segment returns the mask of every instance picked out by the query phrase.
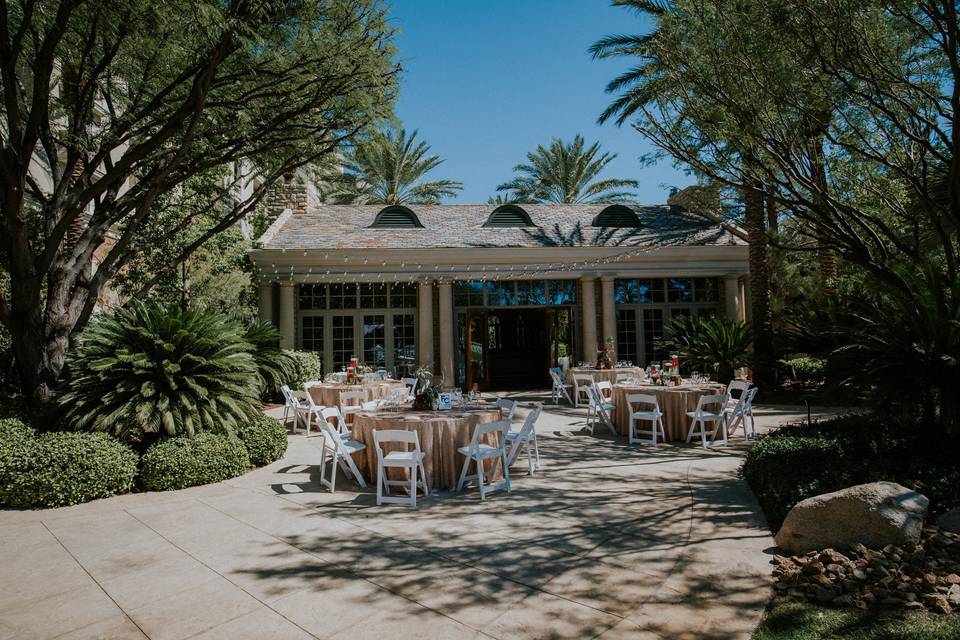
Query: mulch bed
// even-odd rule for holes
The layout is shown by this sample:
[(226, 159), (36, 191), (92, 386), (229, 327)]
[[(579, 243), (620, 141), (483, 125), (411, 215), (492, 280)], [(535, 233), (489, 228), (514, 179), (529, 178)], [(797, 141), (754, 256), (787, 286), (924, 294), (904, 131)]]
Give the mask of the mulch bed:
[(779, 595), (839, 606), (869, 609), (876, 607), (891, 607), (911, 609), (925, 609), (938, 614), (949, 614), (960, 609), (960, 535), (928, 526), (923, 530), (919, 544), (900, 547), (889, 545), (881, 549), (870, 549), (858, 544), (843, 552), (833, 549), (811, 552), (801, 556), (775, 556), (773, 560), (775, 587)]

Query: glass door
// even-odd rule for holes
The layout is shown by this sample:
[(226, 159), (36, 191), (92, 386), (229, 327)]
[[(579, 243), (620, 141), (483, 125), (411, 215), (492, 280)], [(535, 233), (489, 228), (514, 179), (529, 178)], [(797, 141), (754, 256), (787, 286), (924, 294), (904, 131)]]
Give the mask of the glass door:
[(467, 389), (473, 389), (475, 385), (480, 390), (486, 389), (489, 384), (488, 361), (488, 343), (490, 338), (488, 327), (488, 313), (484, 311), (471, 311), (467, 312), (466, 353)]
[(342, 371), (349, 364), (352, 357), (358, 356), (355, 344), (355, 316), (351, 314), (336, 314), (332, 316), (332, 329), (331, 333), (332, 341), (332, 371), (337, 372)]
[(547, 324), (549, 340), (549, 367), (562, 366), (564, 370), (570, 366), (573, 354), (571, 310), (567, 308), (547, 309)]

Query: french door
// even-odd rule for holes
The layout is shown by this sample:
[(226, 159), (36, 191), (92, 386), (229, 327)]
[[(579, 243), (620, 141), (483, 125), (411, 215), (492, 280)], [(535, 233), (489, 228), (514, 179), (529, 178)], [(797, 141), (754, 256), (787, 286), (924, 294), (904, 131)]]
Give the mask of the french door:
[(466, 313), (466, 372), (467, 388), (471, 390), (475, 387), (481, 390), (487, 389), (489, 385), (489, 370), (488, 347), (490, 339), (489, 314), (485, 311), (479, 310), (471, 310)]

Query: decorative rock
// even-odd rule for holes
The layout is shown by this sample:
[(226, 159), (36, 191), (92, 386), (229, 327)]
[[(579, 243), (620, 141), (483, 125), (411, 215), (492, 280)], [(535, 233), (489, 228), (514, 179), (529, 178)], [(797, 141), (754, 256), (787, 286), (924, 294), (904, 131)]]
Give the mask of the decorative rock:
[(945, 595), (949, 604), (953, 607), (960, 607), (960, 585), (954, 585), (951, 586)]
[(829, 548), (851, 548), (856, 542), (873, 547), (888, 546), (892, 553), (903, 551), (894, 547), (918, 542), (929, 501), (926, 497), (899, 484), (888, 482), (877, 482), (856, 486), (803, 500), (792, 508), (774, 539), (778, 546), (794, 553)]
[(936, 521), (937, 526), (944, 531), (960, 534), (960, 507), (956, 507), (941, 515)]
[(952, 573), (945, 576), (944, 580), (947, 584), (952, 585), (956, 585), (960, 584), (960, 576), (954, 573)]
[(946, 597), (938, 594), (929, 594), (924, 596), (924, 604), (930, 609), (935, 612), (943, 614), (949, 614), (952, 609)]

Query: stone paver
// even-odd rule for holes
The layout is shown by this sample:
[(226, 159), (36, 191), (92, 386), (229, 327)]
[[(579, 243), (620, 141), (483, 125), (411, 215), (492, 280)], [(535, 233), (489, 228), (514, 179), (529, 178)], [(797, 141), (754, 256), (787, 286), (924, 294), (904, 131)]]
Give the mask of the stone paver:
[[(316, 482), (320, 440), (292, 435), (285, 459), (227, 482), (175, 492), (126, 495), (62, 509), (0, 513), (0, 639), (92, 638), (178, 640), (194, 639), (409, 638), (748, 638), (770, 594), (768, 555), (772, 542), (752, 495), (736, 473), (747, 445), (738, 437), (730, 448), (704, 451), (692, 445), (630, 446), (584, 429), (585, 410), (549, 406), (538, 426), (544, 468), (532, 478), (520, 464), (514, 470), (514, 490), (480, 501), (475, 491), (431, 496), (415, 508), (393, 505), (376, 508), (372, 491), (359, 492), (345, 478), (335, 495), (321, 490)], [(798, 417), (795, 409), (757, 409), (760, 429)], [(543, 401), (543, 394), (517, 394), (522, 401)]]

